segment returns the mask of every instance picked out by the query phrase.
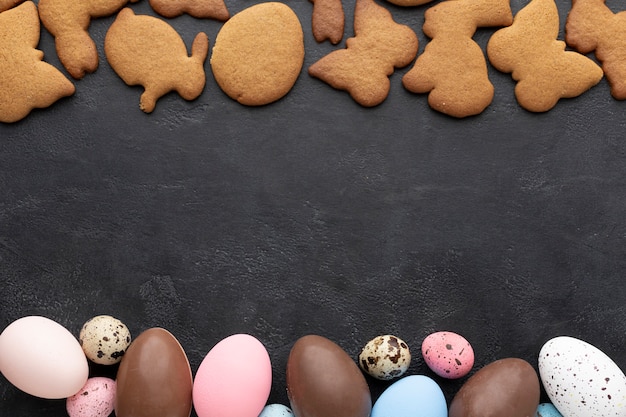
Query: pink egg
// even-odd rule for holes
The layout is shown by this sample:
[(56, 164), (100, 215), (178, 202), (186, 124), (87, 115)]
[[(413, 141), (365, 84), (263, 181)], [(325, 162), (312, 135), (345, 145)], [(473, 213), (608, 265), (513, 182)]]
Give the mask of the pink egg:
[(64, 399), (76, 393), (83, 387), (87, 380), (89, 371), (87, 359), (76, 337), (62, 325), (50, 319), (39, 316), (28, 316), (19, 319), (7, 326), (0, 336), (0, 372), (15, 386), (25, 392), (34, 396), (49, 399)]
[(66, 407), (69, 417), (107, 417), (113, 412), (116, 393), (116, 382), (110, 378), (100, 377), (94, 377), (88, 379), (83, 388), (78, 393), (66, 399)]
[(263, 344), (257, 339), (250, 335), (244, 334), (235, 334), (224, 339), (217, 344), (209, 351), (197, 370), (193, 386), (193, 403), (198, 417), (258, 417), (265, 405), (269, 397), (272, 380), (272, 372), (269, 354)]
[(449, 379), (455, 379), (460, 378), (468, 374), (471, 370), (474, 364), (474, 353), (471, 345), (465, 338), (458, 334), (451, 332), (436, 332), (425, 338), (422, 344), (422, 354), (427, 365), (431, 370), (441, 377)]

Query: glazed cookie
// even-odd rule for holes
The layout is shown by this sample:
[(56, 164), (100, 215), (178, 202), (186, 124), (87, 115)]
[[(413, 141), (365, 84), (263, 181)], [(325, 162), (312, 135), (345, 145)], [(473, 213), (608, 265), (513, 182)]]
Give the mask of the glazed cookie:
[(515, 93), (517, 100), (522, 107), (532, 112), (544, 112), (554, 107), (560, 98), (569, 98), (578, 96), (599, 82), (603, 75), (602, 69), (590, 59), (574, 51), (565, 51), (565, 42), (556, 40), (559, 30), (559, 21), (558, 10), (554, 0), (531, 0), (531, 2), (516, 14), (513, 24), (509, 27), (498, 30), (489, 40), (487, 48), (488, 58), (494, 67), (503, 72), (510, 73), (517, 82)]
[(354, 26), (355, 36), (346, 40), (347, 48), (332, 52), (310, 66), (308, 70), (310, 75), (323, 81), (335, 88), (347, 91), (356, 102), (366, 107), (376, 106), (385, 100), (390, 90), (389, 76), (398, 68), (408, 65), (416, 57), (418, 46), (418, 38), (414, 31), (406, 25), (396, 23), (388, 10), (371, 0), (356, 0)]
[(604, 0), (573, 0), (571, 9), (566, 20), (565, 31), (565, 39), (567, 44), (582, 54), (594, 52), (596, 57), (601, 63), (603, 70), (611, 89), (612, 96), (618, 100), (626, 100), (626, 11), (614, 13), (606, 5)]
[(53, 66), (43, 61), (43, 52), (37, 49), (40, 37), (40, 24), (35, 3), (28, 1), (18, 6), (0, 13), (0, 49), (2, 57), (0, 63), (0, 122), (9, 123), (19, 121), (28, 115), (33, 109), (47, 107), (61, 98), (74, 94), (76, 88), (62, 73)]
[(230, 97), (245, 105), (256, 106), (268, 104), (281, 98), (290, 91), (299, 76), (304, 60), (304, 45), (302, 28), (298, 17), (287, 5), (277, 2), (267, 2), (254, 5), (236, 14), (225, 23), (217, 34), (210, 62), (214, 77), (221, 89)]
[[(61, 62), (73, 78), (80, 79), (84, 77), (86, 73), (92, 73), (97, 69), (99, 62), (98, 54), (95, 43), (87, 32), (92, 18), (109, 16), (120, 10), (129, 0), (84, 0), (77, 1), (71, 0), (39, 0), (39, 13), (41, 21), (46, 28), (55, 38), (56, 50)], [(132, 3), (138, 0), (130, 0)]]
[(317, 42), (321, 42), (328, 40), (333, 44), (339, 43), (343, 37), (345, 20), (345, 16), (341, 0), (309, 0), (313, 3), (312, 22), (312, 30), (314, 37)]
[(25, 0), (0, 0), (0, 12), (2, 12), (10, 9), (23, 2)]
[(472, 38), (478, 27), (508, 26), (512, 24), (513, 18), (508, 0), (447, 0), (428, 9), (425, 13), (424, 33), (431, 38), (424, 51), (417, 59), (413, 68), (405, 74), (402, 81), (405, 88), (413, 93), (428, 93), (428, 102), (431, 108), (451, 116), (461, 118), (481, 113), (492, 101), (495, 89), (489, 80), (486, 60), (481, 48)]
[(195, 37), (192, 47), (192, 55), (188, 56), (187, 49), (180, 35), (166, 22), (156, 17), (145, 15), (137, 15), (129, 8), (124, 8), (118, 15), (106, 34), (104, 46), (106, 58), (116, 73), (129, 85), (142, 85), (145, 89), (140, 99), (140, 108), (148, 114), (153, 111), (159, 98), (171, 91), (177, 91), (185, 100), (193, 100), (201, 94), (206, 82), (204, 63), (208, 54), (209, 44), (206, 34), (201, 32)]
[(226, 21), (230, 16), (229, 12), (223, 0), (149, 0), (151, 6), (156, 12), (162, 16), (169, 18), (177, 17), (185, 13), (197, 18), (209, 18), (221, 21)]

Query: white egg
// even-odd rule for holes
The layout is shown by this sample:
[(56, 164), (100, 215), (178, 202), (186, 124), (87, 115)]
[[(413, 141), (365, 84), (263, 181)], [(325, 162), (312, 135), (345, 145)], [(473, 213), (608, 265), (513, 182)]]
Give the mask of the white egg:
[(373, 377), (382, 380), (390, 380), (404, 374), (409, 368), (411, 360), (411, 354), (408, 346), (404, 341), (397, 337), (392, 335), (383, 335), (370, 340), (363, 348), (358, 358), (358, 362), (361, 369)]
[(81, 389), (87, 381), (89, 369), (87, 360), (76, 338), (64, 327), (60, 324), (47, 318), (38, 316), (28, 316), (19, 319), (7, 326), (0, 336), (0, 370), (11, 383), (23, 391), (34, 396), (49, 399), (57, 399), (66, 398), (73, 395)]
[(545, 343), (540, 352), (538, 362), (540, 377), (547, 394), (554, 405), (564, 417), (626, 417), (626, 377), (619, 367), (603, 352), (587, 342), (568, 336), (561, 336), (552, 339)]
[(259, 417), (293, 417), (293, 413), (291, 409), (285, 405), (279, 404), (270, 404), (265, 406), (259, 415)]

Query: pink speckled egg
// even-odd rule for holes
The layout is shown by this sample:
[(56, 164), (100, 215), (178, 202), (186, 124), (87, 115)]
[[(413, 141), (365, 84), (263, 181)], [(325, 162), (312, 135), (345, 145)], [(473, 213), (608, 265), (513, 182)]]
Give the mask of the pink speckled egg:
[(449, 379), (456, 379), (461, 378), (470, 372), (474, 364), (474, 353), (471, 345), (465, 338), (458, 334), (444, 331), (431, 334), (425, 338), (422, 344), (422, 354), (427, 365), (431, 370), (441, 377)]
[(88, 379), (83, 388), (78, 393), (66, 399), (66, 407), (69, 417), (107, 417), (113, 412), (116, 393), (116, 382), (110, 378), (102, 377), (93, 377)]
[(220, 341), (208, 352), (198, 368), (193, 384), (193, 403), (198, 417), (258, 417), (262, 411), (269, 397), (272, 381), (272, 369), (269, 355), (263, 344), (253, 336), (246, 334), (235, 334)]

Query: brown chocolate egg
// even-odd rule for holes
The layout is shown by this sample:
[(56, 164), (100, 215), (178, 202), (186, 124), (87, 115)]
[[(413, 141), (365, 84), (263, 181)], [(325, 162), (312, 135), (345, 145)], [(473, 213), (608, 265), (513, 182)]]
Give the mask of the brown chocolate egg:
[(186, 355), (181, 345), (171, 333), (161, 328), (152, 328), (143, 332), (131, 343), (120, 364), (117, 375), (117, 394), (115, 406), (116, 417), (189, 417), (192, 406), (192, 391), (193, 383), (191, 369)]
[(517, 358), (506, 358), (491, 363), (482, 368), (467, 380), (455, 396), (449, 408), (449, 417), (534, 417), (539, 404), (540, 394), (540, 386), (537, 372), (528, 362)]
[(369, 417), (372, 405), (369, 388), (361, 371), (351, 357), (338, 345), (326, 338), (316, 335), (307, 335), (297, 340), (292, 348), (288, 359), (286, 373), (287, 391), (292, 410), (296, 417)]

